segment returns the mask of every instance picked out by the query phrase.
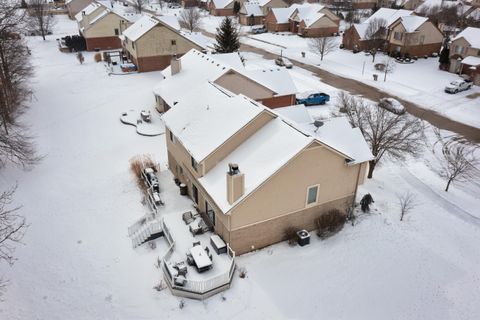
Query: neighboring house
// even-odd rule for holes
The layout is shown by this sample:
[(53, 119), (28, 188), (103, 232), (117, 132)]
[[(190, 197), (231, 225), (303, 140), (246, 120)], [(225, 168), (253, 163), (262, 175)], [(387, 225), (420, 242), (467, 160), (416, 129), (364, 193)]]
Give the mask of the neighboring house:
[(72, 19), (74, 19), (76, 14), (83, 10), (85, 8), (93, 2), (93, 0), (67, 0), (65, 3), (67, 8), (68, 14), (68, 16)]
[(180, 59), (173, 59), (170, 67), (163, 71), (164, 79), (154, 89), (157, 110), (164, 112), (175, 106), (185, 94), (187, 94), (206, 81), (210, 81), (236, 94), (243, 94), (271, 108), (282, 107), (295, 104), (295, 95), (297, 90), (288, 72), (283, 68), (274, 68), (266, 70), (246, 70), (238, 53), (220, 54), (210, 55), (192, 49)]
[(338, 32), (340, 19), (327, 8), (323, 5), (317, 4), (303, 3), (305, 4), (294, 4), (287, 8), (274, 8), (269, 11), (265, 19), (265, 23), (268, 30), (274, 32), (288, 31), (306, 37), (330, 36)]
[(134, 12), (133, 8), (127, 7), (113, 2), (95, 1), (86, 7), (75, 16), (78, 26), (80, 34), (85, 38), (88, 51), (97, 50), (117, 49), (122, 47), (119, 35), (139, 18), (141, 17)]
[(211, 15), (218, 16), (233, 16), (234, 14), (234, 2), (236, 1), (241, 4), (245, 1), (243, 0), (210, 0), (208, 7)]
[(435, 25), (428, 20), (428, 18), (416, 16), (412, 10), (381, 8), (364, 22), (360, 24), (355, 24), (344, 32), (342, 41), (344, 48), (351, 50), (365, 50), (368, 44), (368, 40), (366, 34), (370, 22), (376, 19), (382, 19), (386, 21), (386, 26), (388, 31), (385, 36), (384, 49), (392, 55), (399, 55), (420, 56), (429, 55), (440, 50), (443, 39), (443, 34)]
[(353, 206), (358, 185), (363, 183), (368, 162), (373, 157), (359, 129), (352, 129), (345, 117), (317, 122), (317, 128), (311, 122), (299, 124), (242, 95), (236, 95), (212, 83), (206, 82), (182, 97), (176, 106), (162, 116), (166, 129), (165, 134), (168, 153), (168, 165), (175, 178), (187, 186), (188, 194), (196, 204), (198, 210), (207, 223), (228, 243), (238, 255), (285, 240), (285, 230), (290, 227), (296, 230), (305, 229), (311, 231), (315, 229), (315, 219), (332, 208), (344, 211)]
[(283, 8), (288, 7), (287, 3), (283, 0), (260, 0), (258, 1), (250, 1), (244, 2), (240, 10), (239, 15), (239, 20), (240, 24), (245, 25), (257, 25), (264, 24), (265, 18), (269, 11), (275, 8)]
[(454, 38), (452, 40), (450, 47), (450, 67), (449, 71), (453, 73), (463, 74), (467, 74), (476, 85), (480, 85), (480, 28), (468, 27), (460, 33)]
[(199, 6), (199, 1), (197, 0), (182, 0), (181, 3), (182, 3), (182, 7), (184, 8), (188, 8), (195, 7)]
[(176, 17), (170, 16), (164, 16), (156, 17), (145, 15), (124, 31), (122, 37), (122, 45), (128, 57), (137, 67), (138, 71), (143, 72), (158, 70), (162, 70), (169, 66), (172, 56), (180, 57), (191, 49), (196, 49), (201, 51), (206, 49), (206, 43), (204, 37), (199, 34), (191, 34), (181, 31)]
[(389, 26), (388, 40), (388, 46), (387, 50), (390, 54), (404, 56), (417, 57), (429, 55), (440, 52), (443, 40), (443, 34), (427, 17), (413, 16), (404, 16), (399, 18)]

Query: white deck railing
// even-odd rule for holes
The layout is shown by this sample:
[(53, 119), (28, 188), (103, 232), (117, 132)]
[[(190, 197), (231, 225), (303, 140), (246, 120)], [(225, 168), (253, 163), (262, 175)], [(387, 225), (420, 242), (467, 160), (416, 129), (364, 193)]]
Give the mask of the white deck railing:
[(161, 266), (165, 276), (171, 287), (177, 290), (192, 292), (201, 295), (230, 283), (235, 269), (235, 253), (227, 243), (227, 256), (230, 258), (229, 267), (225, 272), (207, 280), (199, 280), (187, 279), (184, 286), (179, 286), (175, 284), (174, 277), (170, 271), (167, 264), (173, 254), (175, 243), (168, 229), (162, 220), (162, 226), (165, 237), (170, 244), (170, 246), (163, 258)]

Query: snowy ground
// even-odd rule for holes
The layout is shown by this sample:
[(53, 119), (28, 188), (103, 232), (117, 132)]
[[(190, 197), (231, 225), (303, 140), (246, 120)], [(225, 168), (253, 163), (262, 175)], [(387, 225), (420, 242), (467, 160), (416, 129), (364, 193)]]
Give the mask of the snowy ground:
[[(399, 163), (385, 163), (359, 191), (360, 196), (370, 191), (376, 201), (374, 214), (364, 218), (354, 227), (346, 226), (340, 234), (321, 242), (314, 235), (310, 246), (292, 248), (283, 243), (237, 258), (238, 267), (247, 269), (247, 279), (241, 279), (236, 275), (231, 290), (202, 302), (187, 300), (182, 311), (178, 307), (180, 299), (166, 291), (157, 292), (151, 288), (161, 280), (160, 271), (153, 266), (167, 248), (166, 242), (159, 238), (155, 251), (148, 248), (132, 249), (127, 227), (145, 213), (140, 194), (128, 169), (128, 159), (137, 154), (150, 154), (160, 163), (162, 172), (166, 170), (166, 149), (163, 136), (143, 138), (118, 120), (122, 111), (133, 109), (141, 110), (155, 104), (151, 90), (161, 77), (159, 72), (108, 77), (102, 64), (94, 64), (92, 54), (85, 54), (85, 65), (79, 65), (74, 54), (62, 54), (56, 49), (55, 35), (44, 42), (37, 38), (28, 39), (36, 69), (35, 98), (24, 120), (30, 123), (41, 153), (46, 157), (28, 172), (9, 167), (0, 170), (0, 185), (4, 188), (19, 182), (15, 199), (30, 224), (24, 243), (16, 252), (19, 261), (11, 268), (1, 264), (1, 273), (12, 280), (0, 309), (0, 319), (18, 320), (43, 319), (210, 319), (212, 314), (221, 319), (475, 319), (480, 317), (480, 250), (480, 221), (473, 216), (478, 214), (478, 189), (470, 185), (454, 186), (448, 194), (443, 193), (444, 182), (426, 166), (423, 159)], [(406, 190), (416, 193), (418, 205), (404, 222), (400, 222), (395, 195)], [(296, 84), (307, 90), (319, 80), (309, 78), (307, 73), (292, 71)], [(246, 58), (258, 66), (270, 63), (252, 55)], [(62, 21), (56, 28), (72, 27), (73, 22)]]

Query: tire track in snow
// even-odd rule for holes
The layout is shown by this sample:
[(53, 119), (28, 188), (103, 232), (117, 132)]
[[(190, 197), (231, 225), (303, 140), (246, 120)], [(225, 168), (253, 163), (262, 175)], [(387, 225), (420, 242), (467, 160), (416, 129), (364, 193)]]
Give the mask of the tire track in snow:
[(456, 205), (452, 203), (438, 194), (434, 191), (429, 186), (419, 179), (414, 175), (406, 168), (405, 169), (402, 174), (402, 178), (408, 183), (416, 188), (421, 190), (424, 195), (431, 199), (435, 201), (449, 212), (453, 214), (464, 221), (473, 225), (480, 227), (480, 218), (473, 215)]

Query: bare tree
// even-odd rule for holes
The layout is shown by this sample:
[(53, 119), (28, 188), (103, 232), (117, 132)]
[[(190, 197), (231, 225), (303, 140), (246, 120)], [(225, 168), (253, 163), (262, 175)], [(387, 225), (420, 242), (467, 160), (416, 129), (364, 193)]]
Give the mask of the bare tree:
[(32, 69), (29, 59), (29, 50), (24, 41), (20, 36), (22, 29), (24, 17), (21, 13), (17, 13), (17, 7), (11, 4), (13, 2), (6, 0), (0, 0), (0, 166), (5, 164), (8, 161), (24, 166), (28, 166), (36, 162), (38, 159), (35, 155), (32, 139), (28, 135), (23, 127), (17, 120), (27, 107), (28, 101), (31, 95), (30, 83), (29, 80), (32, 75)]
[(348, 94), (342, 91), (338, 96), (337, 103), (340, 113), (345, 115), (353, 127), (359, 128), (369, 146), (374, 157), (369, 163), (368, 178), (372, 178), (375, 167), (382, 160), (385, 155), (394, 160), (404, 160), (408, 155), (415, 156), (419, 155), (423, 151), (424, 133), (424, 125), (422, 121), (407, 114), (402, 115), (398, 115), (376, 105), (369, 105), (362, 99)]
[(384, 70), (383, 68), (384, 76), (384, 82), (386, 82), (387, 73), (388, 74), (392, 73), (395, 71), (396, 63), (395, 65), (395, 60), (390, 58), (386, 58), (388, 59), (383, 60)]
[(416, 199), (414, 195), (408, 191), (406, 193), (399, 195), (397, 195), (399, 203), (400, 209), (400, 221), (403, 221), (405, 215), (409, 214), (415, 207), (416, 205)]
[(373, 18), (368, 24), (365, 34), (364, 39), (365, 39), (364, 43), (365, 48), (369, 51), (372, 56), (372, 62), (374, 62), (376, 55), (378, 51), (384, 49), (386, 39), (387, 31), (387, 21), (382, 18)]
[(133, 6), (138, 13), (142, 13), (147, 3), (147, 0), (132, 0)]
[(192, 8), (188, 8), (181, 11), (178, 19), (181, 27), (187, 29), (191, 32), (196, 31), (201, 25), (201, 19), (202, 17), (199, 10), (194, 7), (190, 7)]
[(322, 61), (325, 54), (326, 55), (331, 52), (332, 52), (337, 49), (337, 46), (336, 39), (332, 37), (319, 37), (317, 38), (313, 38), (309, 40), (309, 48), (315, 53), (319, 54), (321, 58)]
[(27, 28), (31, 33), (35, 34), (39, 33), (45, 41), (45, 36), (50, 33), (54, 25), (55, 20), (53, 16), (49, 12), (49, 4), (44, 0), (29, 0), (28, 7), (28, 12), (30, 17), (27, 21)]
[[(441, 177), (448, 181), (445, 190), (447, 193), (452, 182), (461, 182), (472, 181), (480, 177), (480, 161), (475, 154), (477, 148), (463, 143), (456, 137), (444, 138), (439, 130), (436, 128), (435, 133), (437, 141), (434, 145), (434, 152), (440, 164), (438, 171)], [(440, 145), (440, 156), (435, 150), (435, 145)]]

